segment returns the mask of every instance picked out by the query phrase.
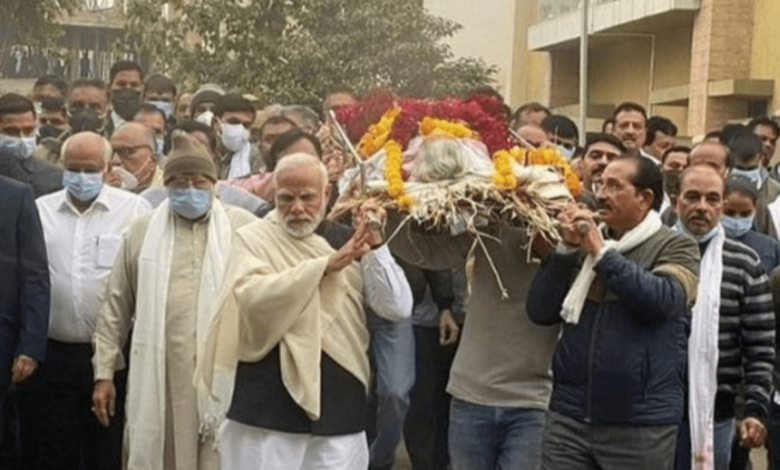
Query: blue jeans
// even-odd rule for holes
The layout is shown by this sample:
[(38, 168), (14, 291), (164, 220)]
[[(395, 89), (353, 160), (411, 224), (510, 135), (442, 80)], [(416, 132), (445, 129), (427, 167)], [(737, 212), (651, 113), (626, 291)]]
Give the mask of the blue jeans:
[(449, 445), (452, 470), (534, 470), (540, 467), (541, 460), (541, 448), (542, 434), (545, 422), (545, 411), (537, 409), (498, 407), (479, 405), (453, 398), (451, 402), (449, 436)]
[(370, 444), (370, 462), (372, 467), (385, 468), (391, 467), (394, 461), (395, 452), (400, 442), (405, 418), (410, 402), (409, 396), (415, 380), (415, 346), (411, 318), (395, 322), (383, 319), (372, 312), (369, 316), (369, 325), (372, 335), (370, 351), (376, 370), (376, 424)]
[[(728, 470), (730, 464), (732, 444), (735, 434), (735, 418), (715, 421), (714, 430), (714, 439), (713, 443), (715, 470)], [(689, 470), (691, 467), (691, 454), (690, 431), (688, 421), (682, 423), (678, 434), (677, 453), (675, 467), (676, 470)]]

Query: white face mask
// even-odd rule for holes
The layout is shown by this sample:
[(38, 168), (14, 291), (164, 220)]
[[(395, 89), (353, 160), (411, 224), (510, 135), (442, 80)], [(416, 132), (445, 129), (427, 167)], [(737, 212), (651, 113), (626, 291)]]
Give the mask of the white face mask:
[(162, 137), (158, 137), (154, 140), (156, 140), (156, 147), (155, 151), (158, 156), (162, 156), (164, 151), (165, 139)]
[(559, 151), (567, 160), (571, 160), (575, 153), (576, 149), (574, 146), (569, 149), (562, 145), (557, 145), (557, 148)]
[(222, 142), (226, 149), (232, 152), (237, 152), (243, 148), (248, 143), (250, 135), (249, 130), (240, 124), (222, 124)]
[(34, 134), (33, 135), (24, 137), (0, 136), (0, 149), (13, 153), (18, 159), (23, 160), (27, 159), (31, 157), (36, 147), (36, 138)]
[(209, 111), (205, 111), (199, 115), (195, 118), (196, 121), (211, 127), (214, 115), (213, 112)]
[(120, 178), (120, 184), (119, 188), (124, 190), (131, 191), (135, 190), (138, 185), (138, 180), (135, 175), (122, 167), (117, 167), (112, 171)]

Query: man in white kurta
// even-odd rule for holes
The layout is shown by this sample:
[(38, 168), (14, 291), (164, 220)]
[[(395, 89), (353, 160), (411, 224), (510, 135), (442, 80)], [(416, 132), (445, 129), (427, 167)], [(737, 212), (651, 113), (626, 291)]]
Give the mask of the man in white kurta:
[[(151, 212), (151, 205), (140, 196), (105, 185), (103, 179), (112, 152), (109, 142), (95, 133), (83, 132), (69, 137), (61, 148), (65, 189), (39, 198), (36, 202), (45, 236), (51, 282), (51, 298), (46, 363), (42, 370), (42, 401), (36, 401), (36, 411), (22, 405), (20, 420), (36, 419), (43, 430), (37, 435), (39, 456), (45, 468), (82, 468), (86, 470), (120, 470), (122, 425), (100, 427), (89, 407), (93, 387), (92, 342), (97, 317), (114, 260), (118, 252), (122, 235), (137, 218)], [(121, 395), (125, 387), (119, 385)]]
[(113, 373), (124, 366), (123, 348), (131, 333), (125, 441), (126, 467), (130, 470), (214, 470), (220, 468), (212, 435), (203, 435), (204, 421), (220, 413), (210, 408), (207, 397), (199, 396), (192, 382), (196, 361), (214, 310), (213, 304), (236, 228), (255, 220), (254, 216), (240, 209), (223, 205), (213, 197), (216, 169), (206, 149), (188, 135), (174, 135), (173, 149), (165, 165), (165, 181), (170, 197), (149, 216), (139, 220), (127, 233), (112, 271), (106, 303), (98, 319), (95, 341), (95, 390), (93, 398), (97, 416), (106, 423), (113, 412)]
[(223, 468), (234, 470), (365, 470), (368, 466), (368, 451), (365, 433), (365, 395), (369, 383), (368, 336), (365, 306), (371, 307), (377, 314), (393, 321), (410, 316), (412, 307), (411, 292), (402, 270), (394, 261), (377, 230), (370, 230), (368, 211), (360, 212), (356, 232), (337, 252), (326, 239), (314, 233), (322, 221), (328, 196), (327, 171), (320, 161), (310, 155), (294, 154), (281, 160), (275, 172), (276, 209), (264, 219), (239, 229), (220, 295), (219, 308), (196, 379), (205, 388), (224, 396), (225, 386), (235, 386), (227, 419), (220, 436), (220, 456)]

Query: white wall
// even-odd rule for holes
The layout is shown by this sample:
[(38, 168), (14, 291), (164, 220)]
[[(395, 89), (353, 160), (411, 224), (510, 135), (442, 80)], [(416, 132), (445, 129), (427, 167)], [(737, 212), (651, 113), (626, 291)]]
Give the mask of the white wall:
[(499, 90), (506, 98), (511, 94), (513, 54), (514, 47), (513, 43), (516, 12), (516, 2), (523, 2), (531, 0), (424, 0), (423, 5), (431, 14), (453, 20), (462, 25), (463, 29), (448, 41), (457, 57), (465, 56), (482, 58), (489, 64), (498, 66), (499, 70), (496, 79)]

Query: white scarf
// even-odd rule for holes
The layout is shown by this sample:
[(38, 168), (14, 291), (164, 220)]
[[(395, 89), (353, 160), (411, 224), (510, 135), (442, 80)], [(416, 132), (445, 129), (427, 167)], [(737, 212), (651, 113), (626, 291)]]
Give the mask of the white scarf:
[[(563, 302), (561, 317), (568, 323), (577, 324), (592, 283), (596, 277), (595, 266), (597, 262), (597, 255), (588, 255), (585, 259), (582, 267)], [(624, 253), (645, 242), (663, 226), (660, 216), (656, 211), (651, 210), (640, 224), (624, 234), (620, 240), (604, 240), (604, 249), (613, 249), (620, 253)], [(606, 226), (602, 223), (598, 228), (603, 232)]]
[[(719, 315), (723, 266), (723, 246), (725, 238), (724, 228), (718, 225), (703, 254), (700, 269), (700, 279), (697, 300), (692, 312), (692, 324), (688, 350), (689, 419), (691, 439), (691, 470), (714, 470), (714, 417), (715, 397), (717, 389), (718, 341)], [(681, 233), (688, 233), (682, 225), (678, 224), (675, 228)]]
[(250, 142), (247, 142), (240, 150), (233, 155), (230, 164), (228, 179), (240, 178), (251, 174), (251, 164), (250, 159), (252, 146)]
[(776, 233), (780, 235), (780, 197), (773, 202), (767, 205), (767, 208), (770, 214), (770, 218), (772, 223), (775, 227)]
[[(166, 399), (166, 305), (175, 239), (174, 220), (175, 215), (166, 200), (153, 213), (144, 239), (139, 258), (137, 297), (127, 396), (127, 422), (125, 434), (125, 448), (128, 460), (128, 470), (162, 470), (165, 433)], [(214, 199), (209, 217), (197, 312), (196, 337), (196, 357), (201, 354), (215, 308), (215, 302), (231, 246), (232, 229), (222, 204)], [(207, 428), (215, 429), (214, 423), (224, 417), (224, 410), (231, 397), (221, 400), (221, 405), (206, 394), (198, 393), (198, 408), (201, 430)]]

